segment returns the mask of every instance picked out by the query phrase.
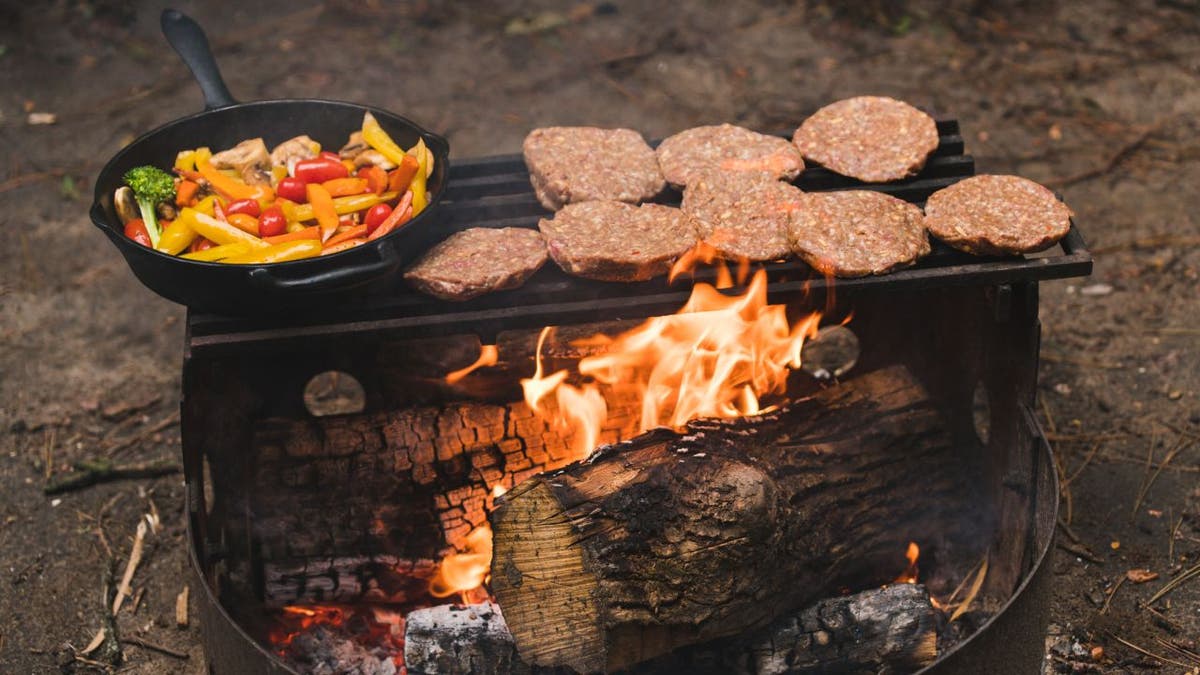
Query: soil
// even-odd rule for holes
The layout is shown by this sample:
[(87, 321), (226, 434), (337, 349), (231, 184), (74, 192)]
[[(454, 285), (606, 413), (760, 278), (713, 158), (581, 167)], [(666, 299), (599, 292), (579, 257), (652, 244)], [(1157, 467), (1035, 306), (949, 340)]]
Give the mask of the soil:
[[(1096, 255), (1093, 277), (1043, 284), (1041, 403), (1065, 477), (1064, 522), (1053, 564), (1056, 590), (1046, 669), (1060, 672), (1183, 673), (1200, 665), (1194, 654), (1200, 631), (1200, 581), (1187, 582), (1158, 604), (1165, 621), (1139, 605), (1169, 579), (1195, 566), (1200, 558), (1200, 206), (1200, 6), (1193, 0), (1051, 3), (1011, 1), (812, 3), (479, 3), (328, 0), (324, 2), (187, 3), (187, 10), (208, 28), (231, 90), (242, 99), (320, 96), (375, 104), (413, 118), (450, 137), (455, 157), (517, 152), (530, 128), (549, 125), (631, 127), (658, 138), (698, 124), (729, 122), (756, 129), (788, 131), (823, 104), (855, 94), (889, 95), (960, 119), (980, 171), (1019, 174), (1061, 190)], [(109, 568), (123, 572), (137, 522), (153, 509), (162, 517), (133, 579), (135, 594), (118, 617), (120, 632), (185, 653), (185, 660), (126, 643), (124, 673), (204, 673), (194, 608), (188, 628), (175, 627), (175, 601), (187, 576), (180, 476), (112, 482), (51, 497), (41, 487), (80, 460), (111, 456), (122, 462), (179, 459), (178, 413), (184, 310), (143, 288), (86, 215), (92, 180), (104, 161), (137, 134), (202, 107), (199, 92), (158, 33), (159, 3), (82, 0), (36, 3), (0, 2), (0, 224), (7, 236), (0, 257), (0, 672), (38, 673), (94, 669), (73, 659), (101, 626), (103, 582)], [(1158, 580), (1116, 585), (1133, 568), (1149, 568)], [(52, 113), (55, 124), (34, 124), (32, 113)]]

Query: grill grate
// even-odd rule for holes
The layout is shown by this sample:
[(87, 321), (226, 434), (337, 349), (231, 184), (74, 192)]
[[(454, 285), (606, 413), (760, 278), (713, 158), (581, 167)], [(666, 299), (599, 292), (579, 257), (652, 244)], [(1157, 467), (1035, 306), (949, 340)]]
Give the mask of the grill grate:
[[(331, 313), (287, 317), (237, 318), (188, 313), (188, 345), (191, 353), (336, 337), (382, 330), (413, 337), (476, 333), (486, 342), (502, 330), (610, 319), (634, 319), (676, 312), (690, 294), (690, 278), (671, 285), (662, 278), (640, 283), (600, 282), (571, 277), (550, 262), (521, 288), (494, 293), (461, 303), (442, 301), (408, 289), (398, 277), (388, 288), (365, 294), (361, 301)], [(1032, 257), (979, 257), (961, 253), (934, 240), (932, 253), (914, 267), (881, 276), (836, 281), (837, 290), (906, 290), (955, 285), (991, 285), (1089, 275), (1093, 261), (1075, 224), (1058, 246)], [(441, 206), (446, 235), (472, 227), (534, 227), (547, 213), (536, 201), (521, 154), (465, 160), (451, 167), (448, 188)], [(966, 154), (956, 119), (940, 119), (937, 124), (941, 142), (922, 172), (909, 180), (886, 184), (865, 184), (818, 167), (807, 168), (795, 183), (806, 191), (873, 189), (921, 205), (933, 192), (974, 174), (974, 159)], [(770, 302), (784, 302), (827, 287), (827, 281), (798, 260), (764, 264), (771, 282), (768, 292)], [(669, 191), (657, 201), (678, 205), (680, 193)], [(715, 273), (711, 270), (698, 270), (693, 278), (709, 282)]]

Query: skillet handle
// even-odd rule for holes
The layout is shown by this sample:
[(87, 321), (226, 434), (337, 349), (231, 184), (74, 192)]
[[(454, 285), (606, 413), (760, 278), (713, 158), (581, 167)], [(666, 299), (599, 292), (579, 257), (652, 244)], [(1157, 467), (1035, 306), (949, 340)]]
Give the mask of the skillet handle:
[(377, 248), (379, 261), (355, 266), (345, 266), (305, 277), (293, 279), (279, 279), (267, 268), (259, 267), (250, 271), (249, 276), (252, 282), (265, 290), (276, 293), (315, 292), (331, 290), (342, 287), (352, 286), (382, 275), (398, 266), (399, 260), (392, 246), (384, 245)]
[(165, 37), (191, 71), (202, 91), (205, 102), (205, 111), (230, 106), (237, 103), (227, 88), (211, 51), (208, 40), (202, 28), (190, 17), (175, 9), (168, 9), (163, 11), (160, 22)]

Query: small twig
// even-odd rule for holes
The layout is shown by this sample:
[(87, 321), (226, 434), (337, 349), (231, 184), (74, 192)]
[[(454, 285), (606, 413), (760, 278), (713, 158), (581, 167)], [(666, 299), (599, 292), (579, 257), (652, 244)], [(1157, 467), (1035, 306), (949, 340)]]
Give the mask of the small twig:
[(127, 644), (131, 644), (158, 652), (168, 656), (182, 660), (186, 660), (190, 658), (189, 654), (184, 652), (180, 652), (158, 644), (136, 637), (126, 637), (121, 640)]
[(1187, 581), (1196, 576), (1200, 576), (1200, 565), (1196, 565), (1183, 572), (1166, 584), (1150, 598), (1146, 602), (1147, 605), (1152, 604), (1171, 592)]
[(1102, 165), (1062, 178), (1049, 180), (1044, 182), (1047, 187), (1060, 188), (1105, 175), (1115, 169), (1122, 161), (1135, 152), (1155, 133), (1160, 130), (1167, 119), (1162, 119), (1146, 128), (1133, 139), (1118, 149)]
[(1076, 468), (1075, 472), (1064, 481), (1067, 484), (1071, 484), (1082, 472), (1088, 465), (1094, 457), (1102, 445), (1099, 441), (1093, 445), (1093, 446), (1089, 453), (1080, 465), (1080, 466)]
[(44, 486), (43, 491), (45, 495), (50, 495), (82, 489), (99, 483), (125, 479), (151, 478), (178, 473), (183, 469), (172, 460), (163, 460), (119, 465), (106, 458), (76, 462), (74, 466), (76, 470), (60, 478), (51, 481)]
[(1165, 648), (1169, 651), (1196, 664), (1200, 664), (1200, 655), (1172, 642), (1156, 636), (1154, 639), (1159, 645)]
[(108, 673), (116, 672), (114, 666), (98, 661), (87, 658), (77, 654), (73, 656), (74, 661), (103, 670)]
[(1149, 605), (1138, 601), (1138, 607), (1143, 610), (1150, 612), (1154, 617), (1158, 619), (1161, 625), (1172, 634), (1177, 634), (1182, 630), (1179, 625), (1168, 617)]
[(1147, 481), (1152, 469), (1154, 452), (1158, 439), (1158, 429), (1152, 430), (1151, 439), (1148, 447), (1147, 454), (1144, 464), (1143, 476), (1139, 484), (1138, 492), (1131, 515), (1131, 522), (1136, 515), (1136, 511), (1145, 489)]
[(1047, 440), (1053, 442), (1080, 442), (1116, 440), (1126, 438), (1127, 434), (1117, 432), (1109, 433), (1085, 434), (1060, 434), (1047, 432), (1046, 435)]
[(1060, 548), (1070, 553), (1095, 564), (1104, 565), (1103, 560), (1098, 557), (1093, 553), (1082, 546), (1073, 544), (1068, 542), (1059, 541), (1055, 544)]
[(130, 595), (132, 578), (141, 559), (147, 527), (145, 521), (139, 521), (129, 559), (112, 605), (112, 612), (114, 616), (118, 613), (126, 597)]
[(1104, 603), (1100, 610), (1099, 614), (1103, 615), (1108, 612), (1111, 602), (1116, 593), (1128, 578), (1125, 576), (1121, 576), (1120, 578), (1107, 595)]
[(1135, 501), (1133, 509), (1131, 514), (1131, 518), (1136, 518), (1137, 512), (1152, 486), (1165, 467), (1183, 450), (1192, 444), (1181, 437), (1168, 453), (1149, 479)]
[(186, 628), (189, 624), (188, 600), (189, 598), (189, 586), (185, 585), (180, 593), (177, 595), (175, 608), (176, 622), (177, 627), (181, 628)]
[(129, 447), (139, 444), (155, 434), (179, 423), (181, 414), (177, 411), (145, 430), (139, 433), (116, 442), (116, 443), (107, 449), (108, 456), (112, 457)]
[(1153, 653), (1126, 640), (1115, 635), (1112, 635), (1113, 638), (1125, 646), (1138, 652), (1144, 655), (1162, 662), (1180, 666), (1189, 669), (1193, 667), (1191, 664), (1179, 662)]
[(988, 559), (985, 557), (967, 593), (962, 601), (952, 614), (948, 621), (952, 623), (956, 620), (963, 614), (967, 612), (971, 604), (978, 594), (986, 577), (988, 569)]
[(1168, 557), (1172, 564), (1174, 563), (1174, 543), (1177, 537), (1178, 532), (1183, 522), (1184, 518), (1185, 517), (1181, 516), (1180, 517), (1172, 529), (1169, 536)]

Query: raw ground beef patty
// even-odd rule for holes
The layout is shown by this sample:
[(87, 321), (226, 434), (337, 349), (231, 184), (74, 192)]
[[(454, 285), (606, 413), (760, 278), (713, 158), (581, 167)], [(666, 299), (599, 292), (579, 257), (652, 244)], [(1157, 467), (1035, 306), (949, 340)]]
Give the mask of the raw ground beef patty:
[(862, 96), (836, 102), (820, 109), (802, 123), (793, 136), (793, 141), (805, 158), (818, 163), (839, 174), (868, 182), (890, 182), (917, 174), (924, 166), (928, 157), (938, 146), (939, 138), (935, 121), (927, 114), (906, 103), (886, 97)]
[(729, 174), (721, 172), (711, 172), (694, 179), (685, 191), (681, 208), (695, 219), (702, 239), (718, 251), (722, 257), (735, 260), (766, 261), (786, 258), (791, 253), (786, 233), (793, 211), (800, 207), (804, 193), (792, 185), (758, 174)]
[(634, 203), (652, 198), (664, 189), (665, 183), (654, 152), (638, 132), (628, 129), (604, 129), (592, 127), (547, 127), (533, 130), (524, 141), (524, 157), (537, 198), (545, 208), (555, 211), (570, 203), (599, 200), (611, 200)]
[(793, 251), (817, 271), (840, 277), (858, 277), (883, 273), (911, 264), (931, 251), (921, 210), (915, 205), (875, 191), (855, 190), (805, 194), (803, 207), (794, 213), (788, 233)]
[(668, 182), (678, 187), (684, 187), (701, 174), (716, 170), (726, 173), (745, 172), (766, 174), (775, 179), (794, 180), (804, 168), (804, 162), (798, 150), (785, 139), (758, 133), (738, 126), (723, 124), (718, 126), (705, 126), (689, 129), (665, 139), (656, 150), (662, 173)]
[(544, 264), (547, 258), (546, 246), (538, 231), (526, 228), (472, 228), (452, 235), (431, 249), (407, 270), (404, 276), (415, 288), (439, 298), (449, 300), (466, 300), (488, 292), (520, 286)]
[(1033, 181), (1015, 176), (985, 174), (963, 180), (932, 194), (925, 205), (926, 222), (931, 234), (955, 248), (978, 255), (1019, 254), (1044, 250), (1066, 235), (1070, 226), (1071, 210), (1048, 189)]
[(610, 281), (640, 281), (667, 273), (675, 260), (693, 246), (697, 240), (695, 223), (679, 209), (655, 204), (633, 205), (612, 201), (595, 201), (568, 205), (551, 218), (540, 220), (539, 228), (545, 238), (550, 255), (565, 272), (581, 277)]

